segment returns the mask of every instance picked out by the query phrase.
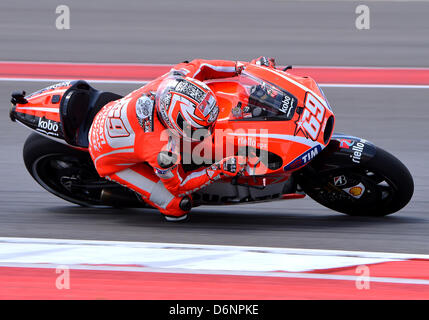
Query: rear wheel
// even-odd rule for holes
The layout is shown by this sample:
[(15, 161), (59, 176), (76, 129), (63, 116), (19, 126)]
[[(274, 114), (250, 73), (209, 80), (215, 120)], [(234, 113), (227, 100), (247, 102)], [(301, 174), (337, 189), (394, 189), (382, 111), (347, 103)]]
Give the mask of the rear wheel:
[(24, 145), (23, 154), (25, 164), (27, 169), (31, 175), (44, 189), (61, 198), (70, 202), (84, 206), (102, 205), (101, 198), (102, 189), (107, 186), (112, 186), (112, 183), (100, 177), (94, 167), (91, 159), (88, 153), (70, 147), (66, 145), (52, 140), (35, 133), (33, 133), (27, 139)]
[(375, 156), (365, 163), (358, 166), (319, 171), (317, 160), (297, 174), (298, 183), (305, 193), (322, 205), (339, 212), (354, 216), (383, 216), (395, 213), (407, 205), (413, 195), (414, 185), (412, 177), (408, 169), (395, 157), (386, 151), (377, 147)]

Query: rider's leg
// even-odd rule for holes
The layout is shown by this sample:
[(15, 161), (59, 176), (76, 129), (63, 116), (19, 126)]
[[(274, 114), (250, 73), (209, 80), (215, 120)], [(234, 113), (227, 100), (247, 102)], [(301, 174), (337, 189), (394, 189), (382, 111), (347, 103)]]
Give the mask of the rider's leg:
[(146, 164), (138, 164), (126, 169), (106, 177), (135, 191), (140, 194), (144, 201), (150, 205), (156, 207), (164, 216), (169, 221), (177, 221), (184, 220), (191, 208), (191, 203), (190, 198), (176, 197), (169, 192), (165, 187), (160, 178), (156, 176), (152, 168)]

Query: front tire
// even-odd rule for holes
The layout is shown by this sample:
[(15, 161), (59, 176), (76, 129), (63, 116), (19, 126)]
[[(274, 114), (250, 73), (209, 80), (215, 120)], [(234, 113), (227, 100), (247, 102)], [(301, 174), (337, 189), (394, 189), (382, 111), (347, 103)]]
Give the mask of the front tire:
[[(409, 171), (401, 161), (383, 149), (376, 147), (376, 153), (370, 160), (357, 166), (320, 171), (321, 164), (316, 160), (297, 174), (298, 183), (305, 193), (319, 203), (333, 210), (353, 216), (385, 216), (397, 212), (407, 205), (411, 199), (414, 191), (414, 184), (413, 179)], [(339, 179), (344, 184), (338, 186)]]

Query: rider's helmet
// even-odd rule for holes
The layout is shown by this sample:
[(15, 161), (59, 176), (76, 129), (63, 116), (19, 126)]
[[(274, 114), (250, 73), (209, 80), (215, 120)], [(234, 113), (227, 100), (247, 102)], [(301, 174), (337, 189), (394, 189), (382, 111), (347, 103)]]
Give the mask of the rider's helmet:
[[(189, 141), (199, 141), (206, 136), (210, 136), (219, 113), (219, 109), (215, 95), (209, 87), (204, 83), (198, 80), (187, 77), (168, 77), (161, 82), (158, 88), (156, 96), (156, 106), (159, 117), (164, 125), (172, 131), (176, 135)], [(194, 134), (197, 129), (199, 134)]]

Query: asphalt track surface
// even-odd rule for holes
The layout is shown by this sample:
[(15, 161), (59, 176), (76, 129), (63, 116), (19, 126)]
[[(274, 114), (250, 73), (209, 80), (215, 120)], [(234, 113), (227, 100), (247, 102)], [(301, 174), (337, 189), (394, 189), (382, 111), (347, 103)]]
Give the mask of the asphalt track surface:
[[(196, 57), (246, 60), (263, 54), (277, 57), (281, 64), (315, 65), (427, 67), (429, 54), (427, 11), (429, 3), (371, 3), (371, 30), (357, 31), (354, 25), (356, 3), (263, 1), (195, 2), (184, 1), (138, 2), (99, 2), (63, 1), (71, 7), (71, 30), (59, 31), (55, 29), (55, 1), (22, 2), (2, 1), (0, 5), (0, 60), (95, 62), (172, 63)], [(336, 131), (363, 137), (393, 153), (407, 165), (415, 179), (415, 194), (410, 204), (400, 212), (384, 218), (352, 218), (322, 207), (310, 199), (231, 207), (204, 207), (193, 210), (191, 223), (183, 224), (166, 224), (155, 210), (86, 209), (72, 205), (47, 193), (27, 173), (22, 160), (22, 145), (30, 131), (8, 120), (9, 93), (17, 88), (31, 92), (50, 84), (45, 82), (0, 81), (0, 92), (3, 110), (0, 119), (1, 152), (0, 157), (0, 236), (141, 241), (306, 248), (418, 253), (429, 254), (428, 168), (429, 136), (427, 129), (429, 89), (324, 88), (337, 117)], [(125, 94), (136, 88), (136, 84), (97, 84), (97, 88)]]

